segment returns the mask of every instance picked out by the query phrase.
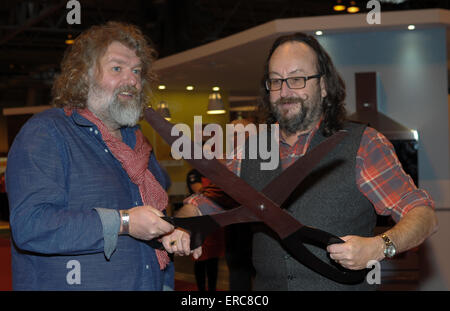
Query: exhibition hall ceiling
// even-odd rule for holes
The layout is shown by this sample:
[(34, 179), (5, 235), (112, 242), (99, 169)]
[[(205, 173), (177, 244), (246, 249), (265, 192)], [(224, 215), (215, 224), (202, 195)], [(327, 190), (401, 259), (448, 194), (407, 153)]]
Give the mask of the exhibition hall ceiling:
[[(153, 43), (159, 55), (160, 59), (216, 41), (274, 20), (280, 19), (332, 15), (344, 15), (349, 13), (332, 11), (336, 1), (310, 0), (143, 0), (123, 0), (35, 1), (2, 0), (0, 6), (0, 107), (48, 104), (51, 84), (59, 69), (59, 64), (67, 46), (65, 42), (69, 37), (74, 38), (84, 30), (95, 24), (101, 24), (111, 20), (122, 21), (138, 25)], [(449, 8), (449, 0), (383, 0), (381, 5), (383, 11), (413, 10), (431, 8)], [(80, 24), (70, 24), (67, 17), (75, 6), (67, 8), (67, 3), (80, 3)], [(369, 12), (366, 7), (367, 1), (355, 1), (362, 12)], [(351, 1), (342, 0), (347, 4)]]

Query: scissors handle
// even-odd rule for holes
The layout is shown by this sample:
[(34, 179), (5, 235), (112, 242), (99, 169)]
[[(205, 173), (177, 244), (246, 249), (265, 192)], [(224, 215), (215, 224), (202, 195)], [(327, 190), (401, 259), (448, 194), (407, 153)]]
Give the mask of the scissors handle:
[[(165, 216), (160, 218), (167, 222), (168, 222), (174, 226), (189, 231), (190, 235), (190, 248), (193, 250), (202, 245), (206, 237), (221, 228), (237, 222), (241, 223), (246, 222), (256, 222), (261, 221), (253, 215), (249, 210), (244, 208), (242, 206), (225, 212), (215, 214), (182, 218)], [(153, 248), (158, 249), (164, 249), (163, 244), (156, 239), (154, 239), (146, 242)]]
[[(164, 246), (163, 245), (157, 238), (154, 239), (146, 241), (146, 245), (147, 244), (154, 249), (165, 250)], [(161, 219), (177, 227), (182, 227), (175, 221), (178, 219), (184, 219), (182, 218), (176, 218), (168, 216), (162, 216)], [(205, 220), (199, 220), (198, 218), (196, 222), (194, 218), (194, 226), (198, 225), (200, 223), (201, 226), (205, 226)], [(195, 248), (192, 248), (193, 242), (199, 239), (199, 237), (198, 236), (195, 240), (194, 236), (191, 236), (191, 249)], [(189, 219), (191, 218), (186, 218)], [(207, 223), (206, 226), (207, 228)]]
[(256, 217), (247, 209), (241, 206), (228, 211), (215, 214), (191, 217), (180, 218), (174, 217), (162, 217), (162, 219), (170, 223), (176, 227), (182, 228), (190, 232), (190, 248), (192, 250), (202, 245), (206, 237), (219, 229), (231, 224), (238, 223), (260, 222), (261, 220)]
[[(328, 245), (339, 243), (345, 243), (342, 239), (332, 234), (319, 229), (306, 226), (303, 226), (295, 232), (281, 240), (282, 245), (292, 256), (304, 265), (322, 275), (337, 282), (345, 284), (357, 284), (362, 282), (370, 270), (369, 269), (355, 270), (350, 270), (332, 262), (328, 263), (323, 261), (306, 248), (304, 244), (308, 244), (318, 246), (326, 251)], [(215, 218), (208, 215), (202, 216), (183, 218), (161, 217), (166, 221), (176, 226), (182, 227), (188, 230), (192, 228), (191, 237), (191, 249), (195, 249), (203, 243), (205, 237), (219, 228), (225, 223), (220, 224), (216, 221), (223, 222), (218, 213)], [(155, 239), (147, 242), (151, 247), (157, 249), (164, 249), (162, 243)], [(248, 221), (254, 221), (249, 218)], [(199, 226), (202, 228), (200, 231)]]
[(282, 243), (292, 256), (311, 269), (328, 278), (337, 282), (345, 284), (357, 284), (363, 281), (370, 269), (354, 270), (350, 270), (334, 263), (326, 263), (312, 253), (305, 247), (303, 243), (309, 244), (317, 246), (325, 250), (328, 245), (346, 242), (334, 235), (316, 228), (304, 226), (286, 238), (282, 239)]
[(147, 244), (151, 247), (155, 249), (163, 250), (165, 249), (162, 243), (156, 239), (154, 239), (152, 240), (146, 241)]

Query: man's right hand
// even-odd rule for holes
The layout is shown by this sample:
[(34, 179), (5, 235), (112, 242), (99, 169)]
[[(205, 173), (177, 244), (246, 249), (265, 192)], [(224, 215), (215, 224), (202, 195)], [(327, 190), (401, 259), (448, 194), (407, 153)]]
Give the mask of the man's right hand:
[[(171, 232), (174, 230), (174, 226), (167, 222), (162, 219), (164, 215), (162, 212), (150, 206), (138, 206), (127, 210), (129, 217), (129, 230), (128, 234), (138, 239), (145, 240), (150, 240), (166, 234)], [(122, 223), (121, 224), (119, 234), (123, 234)], [(122, 209), (119, 214), (122, 218)]]

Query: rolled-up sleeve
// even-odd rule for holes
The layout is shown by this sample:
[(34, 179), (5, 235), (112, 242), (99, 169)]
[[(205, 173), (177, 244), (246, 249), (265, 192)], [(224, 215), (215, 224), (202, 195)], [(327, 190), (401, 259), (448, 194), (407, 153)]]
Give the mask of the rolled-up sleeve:
[(434, 209), (434, 202), (426, 190), (417, 188), (410, 176), (405, 173), (400, 162), (397, 157), (393, 146), (386, 137), (372, 128), (367, 127), (362, 138), (356, 161), (356, 176), (357, 184), (360, 190), (371, 202), (379, 215), (391, 215), (394, 220), (398, 222), (402, 216), (412, 209), (418, 206), (426, 206)]
[(102, 208), (95, 208), (99, 215), (102, 223), (104, 242), (104, 249), (105, 257), (109, 260), (117, 245), (118, 235), (120, 228), (120, 215), (118, 211), (110, 209)]

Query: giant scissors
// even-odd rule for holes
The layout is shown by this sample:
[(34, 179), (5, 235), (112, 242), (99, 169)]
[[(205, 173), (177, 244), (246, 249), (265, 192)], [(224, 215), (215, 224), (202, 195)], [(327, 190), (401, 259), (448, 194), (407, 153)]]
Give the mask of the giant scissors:
[[(357, 270), (351, 270), (324, 262), (309, 251), (304, 244), (312, 244), (324, 249), (331, 244), (345, 242), (338, 237), (322, 230), (304, 225), (280, 207), (283, 203), (327, 153), (331, 151), (347, 134), (345, 131), (339, 131), (301, 157), (274, 179), (260, 192), (255, 189), (228, 169), (216, 159), (195, 159), (191, 157), (185, 160), (218, 186), (241, 206), (230, 210), (215, 214), (184, 218), (168, 217), (162, 218), (175, 226), (189, 231), (191, 237), (190, 248), (194, 249), (201, 246), (206, 237), (221, 227), (236, 223), (262, 222), (277, 234), (283, 247), (299, 262), (318, 273), (337, 282), (347, 284), (355, 284), (363, 281), (369, 269)], [(146, 120), (170, 146), (178, 137), (170, 135), (174, 126), (151, 108), (145, 108), (144, 115)], [(190, 141), (192, 152), (194, 149), (194, 142)]]

